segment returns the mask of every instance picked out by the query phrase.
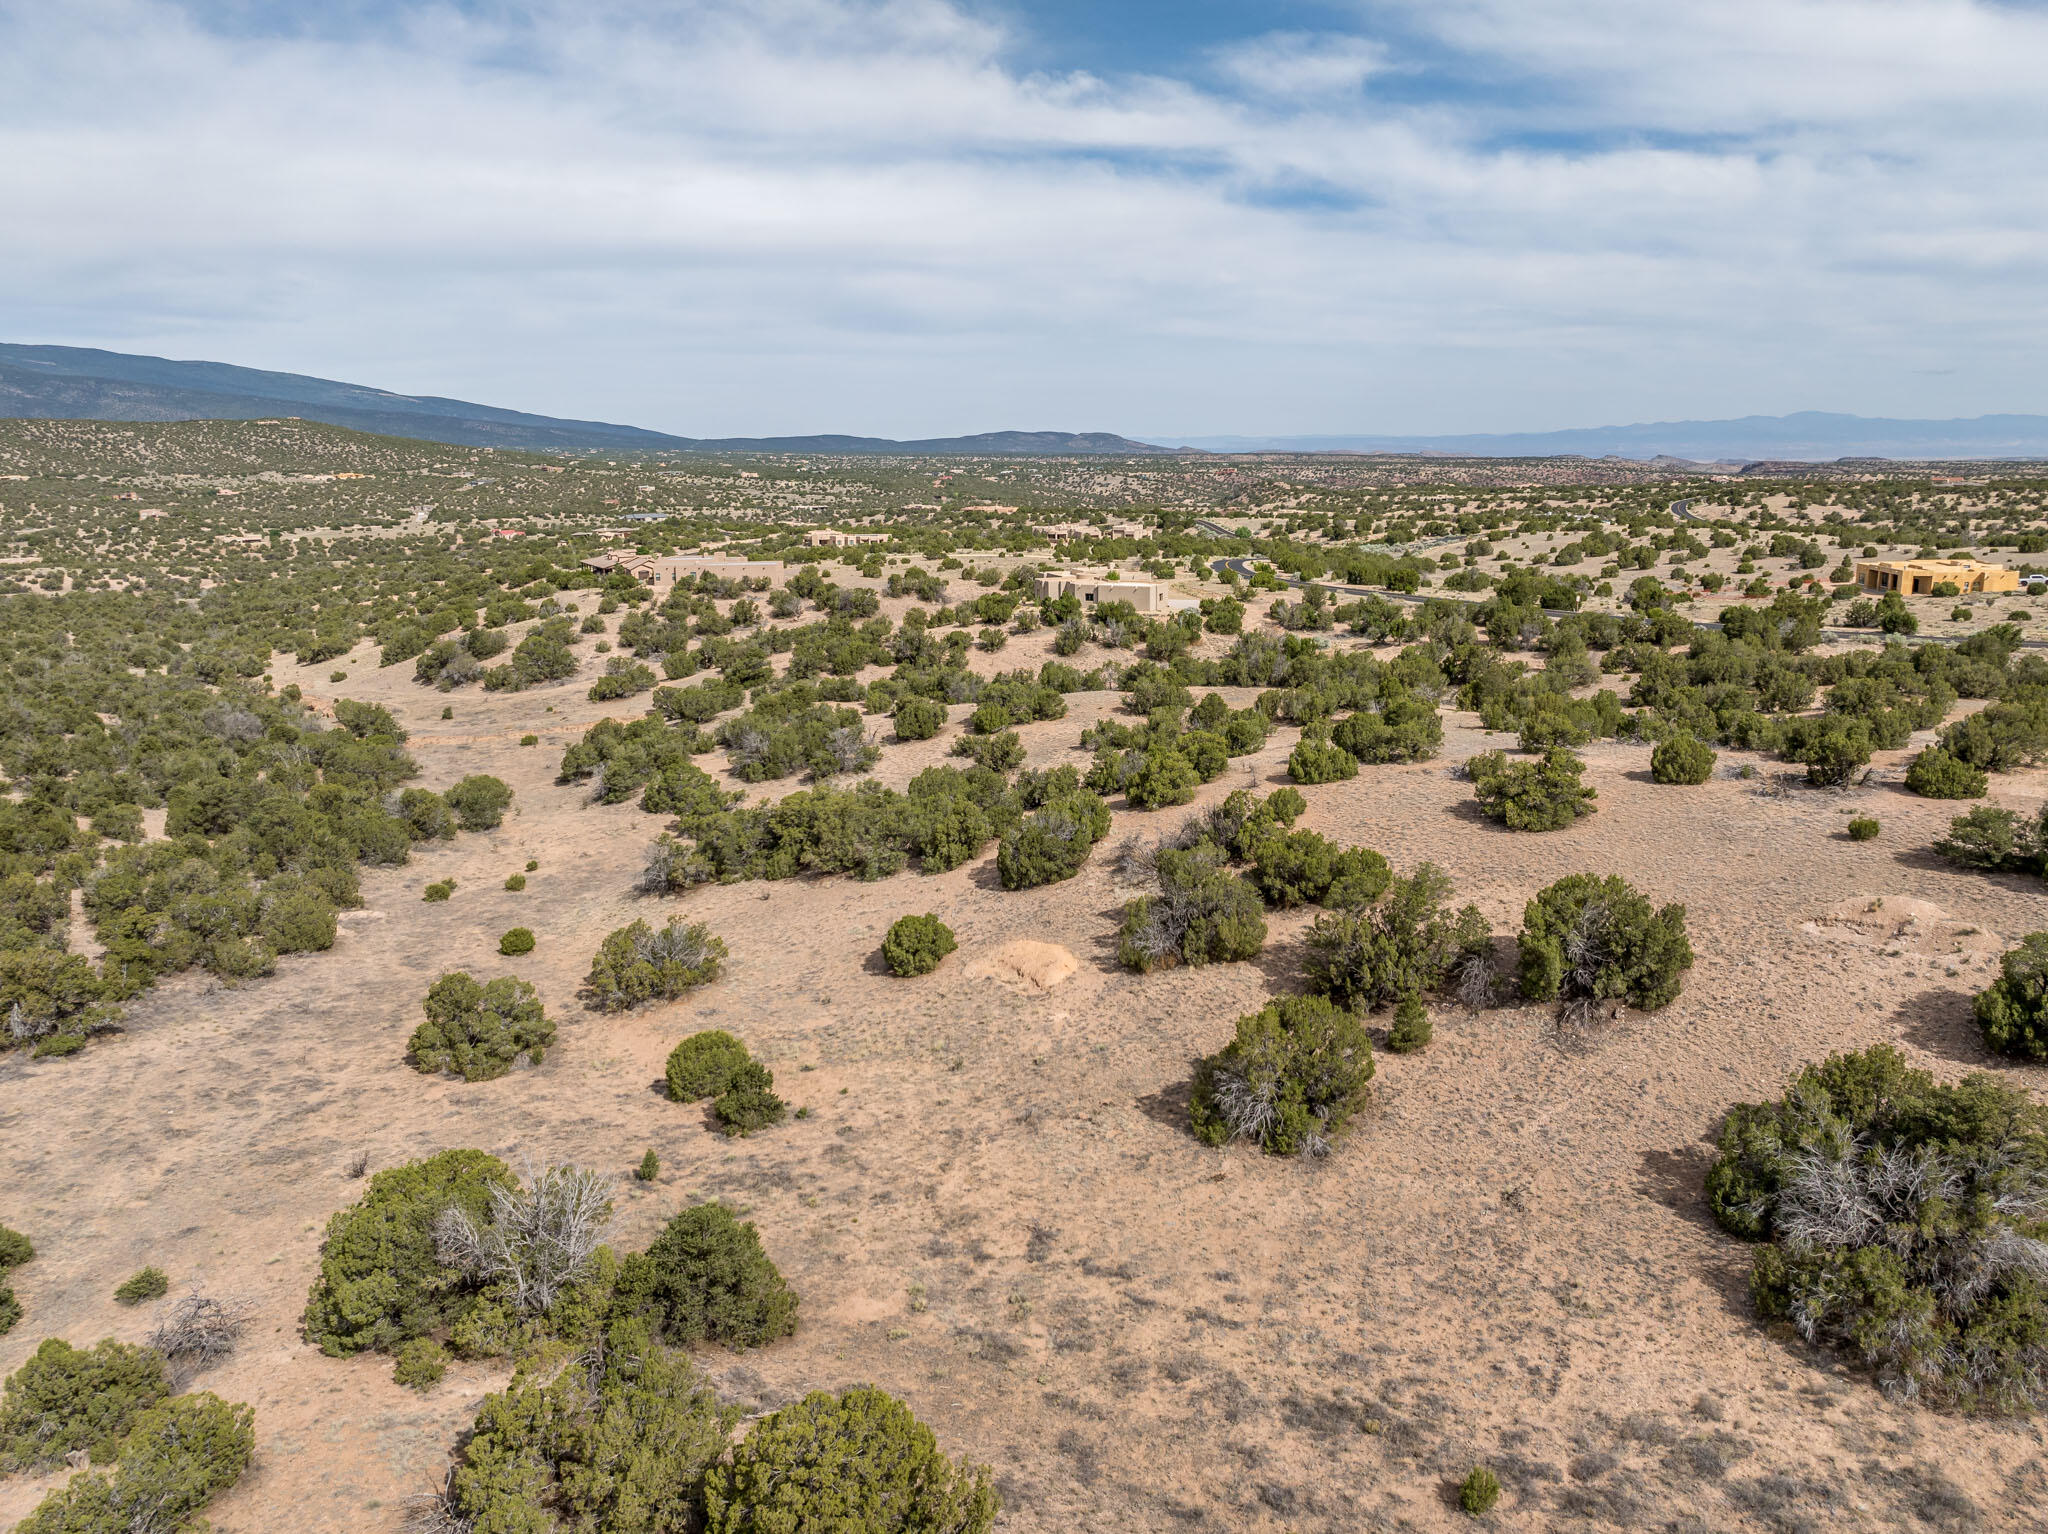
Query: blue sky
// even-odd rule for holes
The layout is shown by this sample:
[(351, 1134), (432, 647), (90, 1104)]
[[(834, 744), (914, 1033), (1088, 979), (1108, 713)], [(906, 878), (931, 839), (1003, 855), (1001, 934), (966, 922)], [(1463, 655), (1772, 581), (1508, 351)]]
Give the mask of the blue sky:
[(1723, 0), (1711, 7), (1610, 0), (1097, 1), (911, 0), (183, 0), (0, 1), (0, 336), (222, 360), (704, 435), (839, 430), (910, 436), (1011, 427), (1119, 430), (1136, 435), (1468, 432), (1824, 409), (1900, 417), (2046, 411), (2048, 16), (2041, 5), (1961, 0)]

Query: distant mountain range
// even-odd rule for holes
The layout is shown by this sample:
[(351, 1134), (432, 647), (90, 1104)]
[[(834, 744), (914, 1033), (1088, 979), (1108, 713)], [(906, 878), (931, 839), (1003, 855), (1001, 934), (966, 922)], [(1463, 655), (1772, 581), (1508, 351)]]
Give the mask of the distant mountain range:
[(1616, 457), (1735, 464), (1765, 460), (1825, 462), (1843, 458), (1940, 459), (2048, 459), (2048, 415), (1995, 415), (1953, 420), (1884, 419), (1815, 412), (1725, 420), (1667, 422), (1531, 433), (1427, 436), (1203, 436), (1148, 443), (1113, 434), (1009, 431), (906, 441), (836, 434), (697, 439), (611, 423), (557, 418), (434, 396), (411, 396), (354, 384), (204, 361), (179, 361), (93, 349), (0, 343), (0, 417), (134, 421), (299, 417), (368, 432), (462, 445), (547, 451), (682, 452), (690, 451), (942, 455), (1147, 455), (1164, 451), (1419, 454), (1461, 457)]
[(359, 385), (209, 362), (178, 361), (92, 349), (0, 343), (0, 417), (126, 421), (297, 417), (369, 432), (461, 445), (546, 451), (756, 451), (859, 454), (1063, 455), (1157, 453), (1157, 448), (1107, 433), (1003, 432), (902, 442), (845, 435), (695, 439), (609, 423), (556, 418), (433, 396), (409, 396)]
[(1487, 457), (1618, 456), (1638, 460), (1665, 457), (1710, 463), (1773, 460), (1829, 461), (1841, 458), (1946, 459), (2048, 459), (2048, 415), (1996, 415), (1950, 420), (1885, 419), (1819, 412), (1800, 412), (1783, 416), (1754, 416), (1731, 420), (1664, 422), (1532, 433), (1413, 436), (1186, 437), (1165, 439), (1174, 445), (1212, 452), (1348, 452)]

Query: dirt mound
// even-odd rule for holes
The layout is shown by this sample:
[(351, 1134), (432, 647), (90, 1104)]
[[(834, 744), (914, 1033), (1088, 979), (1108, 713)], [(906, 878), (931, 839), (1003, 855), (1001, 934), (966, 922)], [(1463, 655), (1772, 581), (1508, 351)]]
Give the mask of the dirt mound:
[(1068, 949), (1056, 944), (1030, 940), (1014, 940), (1003, 945), (972, 968), (972, 973), (978, 977), (993, 979), (1020, 990), (1036, 993), (1048, 991), (1071, 977), (1078, 969), (1078, 961)]
[(1899, 951), (1930, 955), (1966, 952), (2000, 953), (2006, 945), (1996, 933), (1950, 917), (1943, 909), (1928, 900), (1898, 895), (1854, 897), (1837, 903), (1822, 915), (1801, 925), (1804, 932)]

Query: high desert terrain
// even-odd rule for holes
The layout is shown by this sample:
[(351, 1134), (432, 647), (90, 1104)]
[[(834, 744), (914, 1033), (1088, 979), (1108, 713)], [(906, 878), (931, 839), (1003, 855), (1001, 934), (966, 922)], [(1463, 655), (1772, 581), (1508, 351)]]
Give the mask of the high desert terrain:
[[(409, 662), (381, 665), (376, 613), (331, 654), (279, 644), (214, 686), (291, 697), (330, 725), (339, 699), (386, 709), (428, 790), (489, 774), (513, 792), (496, 828), (418, 841), (403, 864), (366, 863), (332, 945), (238, 979), (192, 964), (128, 996), (118, 1026), (69, 1053), (0, 1049), (0, 1223), (31, 1236), (37, 1255), (8, 1276), (24, 1316), (0, 1341), (0, 1375), (16, 1371), (44, 1338), (138, 1342), (190, 1285), (249, 1304), (240, 1346), (191, 1385), (255, 1408), (254, 1456), (204, 1514), (220, 1534), (396, 1531), (434, 1491), (509, 1359), (456, 1360), (426, 1389), (397, 1384), (388, 1354), (328, 1357), (301, 1330), (329, 1218), (363, 1196), (367, 1174), (464, 1146), (528, 1167), (573, 1163), (613, 1178), (611, 1245), (638, 1252), (684, 1207), (719, 1200), (746, 1218), (802, 1303), (795, 1333), (758, 1349), (694, 1348), (708, 1379), (753, 1420), (811, 1392), (872, 1383), (907, 1403), (947, 1453), (991, 1468), (1003, 1530), (1346, 1531), (1470, 1527), (1458, 1488), (1481, 1465), (1503, 1489), (1485, 1524), (1507, 1530), (1997, 1531), (2048, 1527), (2048, 1432), (2036, 1416), (1950, 1411), (1881, 1390), (1858, 1361), (1759, 1318), (1748, 1287), (1754, 1249), (1718, 1227), (1702, 1188), (1728, 1108), (1777, 1098), (1804, 1064), (1885, 1043), (1945, 1083), (1984, 1071), (2046, 1102), (2044, 1067), (1990, 1052), (1971, 1013), (2005, 951), (2048, 926), (2048, 889), (2036, 873), (1976, 871), (1931, 850), (1966, 805), (1909, 791), (1906, 766), (1987, 699), (1965, 697), (1833, 786), (1815, 786), (1779, 752), (1724, 741), (1705, 782), (1655, 782), (1648, 732), (1576, 743), (1597, 809), (1559, 830), (1515, 832), (1480, 812), (1464, 763), (1518, 742), (1443, 688), (1439, 749), (1304, 787), (1299, 829), (1381, 853), (1398, 875), (1432, 862), (1491, 925), (1495, 995), (1481, 1007), (1432, 994), (1427, 1049), (1390, 1052), (1380, 1011), (1369, 1099), (1327, 1157), (1202, 1144), (1189, 1130), (1194, 1067), (1274, 996), (1301, 993), (1313, 905), (1274, 909), (1254, 959), (1133, 971), (1117, 952), (1132, 859), (1235, 791), (1285, 789), (1303, 728), (1287, 720), (1176, 804), (1143, 809), (1110, 792), (1111, 830), (1072, 878), (1006, 890), (993, 844), (947, 872), (739, 879), (647, 893), (641, 870), (669, 818), (562, 776), (563, 753), (600, 719), (639, 720), (649, 698), (588, 696), (637, 601), (599, 613), (597, 583), (559, 593), (579, 623), (577, 673), (512, 690), (422, 685)], [(16, 443), (25, 480), (0, 487), (27, 604), (164, 600), (153, 562), (193, 568), (168, 597), (198, 610), (433, 543), (456, 562), (503, 558), (515, 508), (414, 522), (416, 488), (341, 508), (366, 482), (256, 482), (361, 455), (372, 486), (409, 474), (545, 485), (590, 480), (598, 466), (401, 445), (339, 432), (246, 461), (170, 427), (125, 460), (81, 425), (74, 441)], [(914, 465), (820, 471), (896, 475), (858, 508), (899, 547), (806, 551), (897, 631), (918, 602), (886, 584), (913, 565), (951, 577), (954, 602), (1095, 552), (1002, 535), (1063, 513), (1131, 518), (1091, 563), (1158, 578), (1184, 601), (1244, 599), (1243, 635), (1299, 635), (1388, 664), (1428, 636), (1295, 628), (1294, 591), (1217, 579), (1214, 558), (1275, 559), (1293, 516), (1346, 516), (1287, 545), (1325, 561), (1351, 544), (1389, 561), (1433, 534), (1407, 475), (1303, 497), (1314, 463), (1245, 462), (1266, 517), (1258, 541), (1163, 531), (1155, 496), (1099, 484), (1114, 467), (1036, 465), (1048, 509), (895, 508), (943, 493)], [(1695, 959), (1674, 1002), (1650, 1013), (1615, 1004), (1577, 1027), (1514, 991), (1515, 934), (1538, 891), (1575, 872), (1622, 875), (1658, 905), (1681, 902)], [(1870, 543), (1904, 557), (1933, 539), (1868, 486), (1764, 487), (1651, 482), (1627, 508), (1574, 502), (1570, 516), (1682, 537), (1676, 498), (1738, 535), (1691, 568), (1734, 570), (1752, 540), (1829, 538), (1828, 565), (1861, 549), (1850, 522), (1893, 519)], [(452, 970), (531, 981), (559, 1030), (542, 1061), (481, 1082), (415, 1070), (406, 1051), (429, 986)], [(588, 1009), (579, 993), (608, 932), (676, 916), (705, 925), (729, 950), (716, 980), (624, 1013)], [(669, 1100), (663, 1061), (703, 1029), (733, 1032), (771, 1072), (792, 1118), (730, 1139), (705, 1104)], [(544, 567), (637, 542), (599, 533), (656, 469), (628, 463), (519, 526)], [(1027, 769), (1092, 769), (1083, 729), (1141, 722), (1115, 674), (1094, 669), (1059, 717), (1015, 724)], [(1050, 621), (952, 657), (971, 676), (1132, 665), (1138, 639), (1061, 652)], [(818, 517), (663, 505), (664, 548), (741, 548)], [(179, 549), (124, 546), (139, 505), (215, 520), (223, 487), (270, 552), (220, 545), (212, 521)], [(897, 740), (878, 716), (870, 781), (900, 793), (969, 734), (970, 699), (928, 740)], [(1498, 580), (1545, 563), (1544, 483), (1530, 489), (1468, 567)], [(893, 921), (935, 914), (959, 944), (932, 973), (899, 979), (879, 956)], [(1954, 618), (1952, 600), (1915, 601), (1927, 637), (1961, 638), (2032, 604), (2022, 593)], [(73, 1472), (67, 1466), (0, 1476), (0, 1526), (12, 1527)], [(806, 784), (746, 778), (715, 748), (691, 759), (726, 791), (769, 805)], [(2038, 816), (2048, 776), (2016, 764), (1973, 802)], [(2031, 482), (1961, 506), (2006, 527), (2034, 526)], [(1837, 607), (1803, 657), (1842, 655), (1886, 642), (1844, 629)], [(145, 1265), (169, 1275), (165, 1301), (123, 1306), (114, 1288)], [(76, 892), (67, 949), (100, 964), (105, 944)], [(1630, 568), (1599, 598), (1588, 554), (1584, 609), (1628, 617)], [(1493, 649), (1539, 675), (1551, 661), (1534, 640), (1490, 630)], [(1255, 709), (1264, 687), (1195, 682), (1233, 710)], [(1184, 655), (1226, 657), (1242, 636), (1202, 631)], [(1957, 497), (1918, 478), (1898, 487), (1947, 515)], [(1632, 682), (1612, 669), (1565, 690), (1580, 701)], [(1684, 616), (1709, 621), (1735, 598), (1701, 593)], [(6, 762), (17, 802), (35, 789), (19, 751)], [(2020, 665), (2045, 635), (2023, 621), (2010, 647)], [(1798, 555), (1758, 560), (1782, 592)], [(533, 951), (501, 956), (500, 934), (523, 925)], [(2025, 554), (1979, 537), (1981, 557), (2019, 566)], [(164, 838), (163, 804), (146, 803), (141, 835)], [(275, 636), (313, 623), (286, 610), (266, 620)], [(1001, 493), (1002, 465), (957, 499)], [(1196, 469), (1140, 463), (1143, 484)]]

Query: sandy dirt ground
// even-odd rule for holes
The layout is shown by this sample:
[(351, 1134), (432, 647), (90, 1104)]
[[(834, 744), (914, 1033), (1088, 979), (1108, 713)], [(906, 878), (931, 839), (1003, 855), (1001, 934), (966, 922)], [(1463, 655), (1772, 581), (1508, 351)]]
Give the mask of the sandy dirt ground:
[[(2048, 923), (2040, 885), (1953, 872), (1925, 850), (1956, 809), (1905, 794), (1893, 752), (1863, 789), (1772, 794), (1725, 775), (1695, 789), (1653, 785), (1644, 749), (1606, 743), (1585, 751), (1601, 811), (1557, 834), (1511, 834), (1479, 819), (1452, 764), (1501, 741), (1454, 715), (1442, 759), (1308, 790), (1307, 827), (1382, 850), (1400, 870), (1432, 858), (1506, 935), (1531, 894), (1566, 871), (1614, 871), (1688, 908), (1698, 963), (1677, 1003), (1566, 1048), (1542, 1009), (1440, 1010), (1427, 1052), (1380, 1058), (1373, 1107), (1333, 1158), (1314, 1165), (1198, 1146), (1184, 1127), (1189, 1066), (1270, 994), (1298, 986), (1305, 913), (1280, 914), (1258, 962), (1133, 976), (1115, 966), (1112, 934), (1122, 901), (1105, 848), (1072, 882), (1005, 894), (987, 857), (944, 876), (738, 884), (656, 901), (630, 891), (658, 818), (553, 782), (561, 748), (601, 711), (575, 682), (519, 695), (435, 694), (358, 652), (347, 684), (282, 663), (276, 681), (391, 704), (411, 728), (426, 787), (494, 771), (519, 795), (502, 829), (420, 850), (408, 868), (372, 871), (332, 953), (283, 960), (274, 978), (230, 989), (185, 976), (137, 1003), (127, 1032), (65, 1060), (0, 1059), (0, 1217), (33, 1235), (40, 1256), (13, 1279), (29, 1314), (0, 1347), (9, 1372), (45, 1337), (141, 1339), (152, 1314), (115, 1305), (112, 1288), (145, 1262), (257, 1305), (240, 1355), (196, 1383), (257, 1407), (255, 1464), (209, 1514), (223, 1534), (392, 1530), (506, 1366), (462, 1364), (424, 1395), (393, 1384), (388, 1358), (326, 1359), (296, 1333), (326, 1218), (361, 1194), (350, 1161), (382, 1167), (457, 1145), (616, 1172), (618, 1245), (640, 1247), (681, 1206), (715, 1196), (745, 1208), (804, 1304), (799, 1334), (760, 1353), (702, 1355), (724, 1392), (754, 1408), (867, 1380), (905, 1397), (948, 1447), (994, 1466), (1008, 1530), (1342, 1530), (1459, 1527), (1454, 1485), (1481, 1461), (1503, 1480), (1502, 1529), (2036, 1529), (2048, 1524), (2048, 1436), (2036, 1422), (1967, 1422), (1886, 1400), (1863, 1378), (1757, 1325), (1746, 1303), (1747, 1250), (1715, 1230), (1699, 1193), (1710, 1134), (1730, 1102), (1776, 1095), (1790, 1071), (1830, 1052), (1889, 1040), (1944, 1078), (1991, 1068), (2040, 1091), (2043, 1075), (1989, 1060), (1967, 1014), (2007, 942)], [(484, 1085), (422, 1078), (402, 1058), (426, 986), (452, 968), (534, 980), (561, 1028), (545, 1064)], [(598, 940), (621, 923), (678, 911), (708, 923), (732, 948), (726, 977), (679, 1003), (619, 1018), (583, 1012), (574, 996)], [(664, 1055), (681, 1036), (711, 1026), (741, 1034), (810, 1117), (732, 1142), (657, 1090)], [(876, 954), (890, 920), (930, 910), (954, 927), (961, 949), (928, 978), (892, 979)], [(1116, 703), (1101, 693), (1025, 733), (1033, 765), (1084, 760), (1075, 737)], [(1281, 784), (1292, 730), (1203, 791)], [(896, 786), (943, 756), (966, 709), (938, 741), (889, 746), (877, 777)], [(0, 1527), (24, 1515), (53, 1480), (0, 1480)], [(1995, 801), (2032, 809), (2042, 777), (1997, 778)], [(539, 934), (533, 954), (502, 960), (496, 938), (515, 923)], [(1111, 841), (1181, 819), (1119, 809)], [(976, 665), (1037, 664), (1043, 634)], [(1850, 813), (1879, 815), (1880, 839), (1849, 842)], [(626, 1175), (652, 1145), (664, 1170), (648, 1187)], [(423, 885), (453, 875), (453, 900), (423, 904)], [(530, 857), (540, 865), (520, 894), (500, 887)]]

